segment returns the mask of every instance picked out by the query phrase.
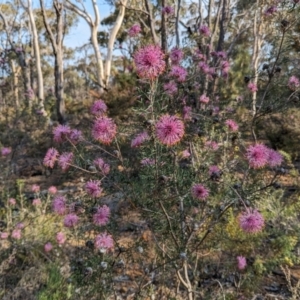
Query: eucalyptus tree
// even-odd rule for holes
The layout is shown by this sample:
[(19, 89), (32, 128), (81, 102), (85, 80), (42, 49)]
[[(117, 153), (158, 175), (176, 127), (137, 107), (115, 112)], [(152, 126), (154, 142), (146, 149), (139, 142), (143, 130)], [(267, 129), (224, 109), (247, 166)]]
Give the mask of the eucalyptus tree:
[(66, 0), (66, 7), (77, 14), (81, 17), (86, 21), (90, 28), (91, 36), (91, 42), (93, 47), (96, 60), (97, 72), (97, 83), (100, 89), (107, 89), (109, 86), (112, 65), (114, 45), (117, 35), (121, 27), (124, 18), (126, 6), (128, 0), (121, 0), (114, 5), (116, 5), (115, 9), (117, 12), (117, 16), (114, 23), (111, 28), (108, 37), (107, 43), (106, 54), (105, 59), (103, 59), (99, 46), (97, 37), (100, 24), (100, 14), (98, 6), (96, 0), (90, 0), (92, 5), (94, 14), (94, 18), (88, 13), (84, 4), (83, 1), (78, 1), (75, 3), (71, 0)]

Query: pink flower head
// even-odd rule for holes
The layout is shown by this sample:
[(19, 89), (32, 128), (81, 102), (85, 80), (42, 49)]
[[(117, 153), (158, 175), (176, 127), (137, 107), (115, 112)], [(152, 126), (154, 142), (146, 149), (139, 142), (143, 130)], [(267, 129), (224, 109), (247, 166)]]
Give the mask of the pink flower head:
[(180, 66), (174, 65), (173, 65), (169, 74), (170, 76), (175, 78), (176, 79), (180, 82), (184, 82), (186, 79), (187, 73), (186, 69)]
[(79, 220), (79, 217), (75, 214), (69, 214), (64, 217), (64, 226), (69, 228), (74, 227), (75, 227)]
[(271, 16), (275, 13), (276, 13), (278, 9), (277, 8), (277, 7), (273, 5), (274, 6), (272, 6), (267, 9), (266, 10), (264, 13), (265, 16)]
[(182, 60), (184, 55), (182, 50), (176, 47), (171, 50), (170, 57), (172, 64), (177, 64)]
[(190, 157), (191, 155), (191, 154), (188, 149), (184, 150), (180, 153), (181, 158), (185, 159), (186, 158)]
[(69, 135), (71, 131), (71, 128), (69, 126), (65, 125), (59, 125), (53, 129), (54, 141), (60, 143), (66, 140)]
[(52, 207), (54, 212), (60, 215), (64, 215), (66, 212), (66, 200), (64, 196), (58, 196), (53, 200), (52, 205)]
[(255, 210), (248, 208), (247, 207), (246, 211), (239, 215), (239, 224), (241, 228), (244, 232), (251, 233), (256, 233), (261, 231), (264, 225), (264, 219), (262, 215), (256, 210)]
[(247, 265), (246, 258), (242, 256), (238, 256), (237, 259), (237, 266), (239, 270), (241, 270), (245, 269), (245, 268)]
[(73, 159), (73, 155), (74, 156), (72, 152), (65, 152), (61, 154), (58, 159), (58, 164), (64, 172), (65, 171), (69, 168), (69, 167)]
[(150, 138), (147, 132), (145, 132), (138, 134), (131, 142), (131, 146), (132, 148), (136, 148), (140, 146), (146, 141), (150, 139)]
[(269, 166), (273, 167), (280, 166), (283, 160), (283, 156), (278, 152), (272, 149), (269, 149), (268, 158), (268, 162)]
[(14, 198), (10, 198), (9, 200), (8, 198), (8, 203), (13, 206), (16, 205), (16, 200)]
[(292, 90), (296, 90), (300, 85), (300, 83), (299, 79), (295, 76), (291, 76), (289, 79), (288, 83), (288, 87)]
[(41, 204), (41, 199), (39, 198), (35, 198), (37, 199), (33, 199), (32, 204), (34, 206), (40, 206)]
[(253, 146), (249, 146), (247, 149), (246, 156), (248, 160), (250, 167), (256, 169), (264, 167), (268, 162), (269, 158), (269, 150), (265, 145), (261, 144), (257, 144)]
[(209, 175), (212, 177), (217, 177), (215, 176), (219, 177), (221, 172), (220, 168), (216, 165), (213, 165), (209, 167)]
[(86, 191), (90, 196), (95, 197), (95, 198), (100, 196), (102, 192), (102, 188), (100, 187), (101, 181), (91, 180), (87, 182), (85, 186)]
[(205, 74), (209, 74), (210, 70), (209, 64), (208, 66), (205, 62), (200, 62), (198, 66), (199, 66), (199, 67)]
[(104, 206), (98, 208), (96, 213), (93, 216), (93, 223), (96, 225), (103, 226), (107, 224), (109, 220), (110, 212), (110, 208), (108, 206), (104, 205)]
[(155, 159), (145, 158), (143, 159), (142, 159), (140, 163), (141, 163), (142, 166), (148, 166), (155, 165)]
[(66, 239), (65, 234), (62, 232), (58, 232), (56, 235), (56, 240), (59, 245), (60, 243), (60, 245), (65, 243)]
[(91, 113), (92, 114), (96, 116), (101, 116), (107, 112), (107, 106), (103, 100), (99, 99), (100, 100), (96, 100), (91, 107), (90, 111)]
[(110, 171), (110, 165), (104, 162), (105, 161), (101, 158), (98, 158), (93, 161), (95, 162), (93, 162), (96, 167), (100, 170), (103, 175), (107, 175)]
[(48, 167), (53, 168), (59, 154), (58, 151), (54, 148), (49, 148), (44, 158), (43, 162), (44, 166)]
[(196, 184), (192, 186), (191, 190), (192, 196), (196, 199), (201, 200), (205, 200), (209, 195), (209, 190), (201, 184)]
[(231, 119), (229, 119), (225, 121), (225, 125), (228, 127), (229, 131), (235, 132), (238, 131), (239, 127), (237, 123), (233, 120)]
[(10, 154), (11, 152), (11, 148), (7, 147), (3, 147), (1, 150), (1, 154), (2, 156), (6, 156)]
[(33, 184), (31, 188), (31, 191), (34, 193), (39, 193), (40, 189), (40, 186), (36, 184)]
[(251, 82), (250, 82), (247, 87), (248, 87), (249, 90), (253, 93), (257, 92), (258, 90), (258, 88), (256, 84)]
[(162, 12), (167, 15), (173, 15), (175, 11), (173, 7), (169, 6), (165, 6), (164, 8), (163, 6)]
[(221, 63), (221, 67), (222, 71), (228, 73), (230, 68), (230, 63), (228, 61), (224, 61)]
[(11, 236), (13, 239), (17, 239), (17, 240), (21, 239), (21, 234), (22, 236), (21, 231), (20, 229), (15, 229), (14, 231), (13, 229)]
[(205, 146), (209, 149), (214, 151), (218, 150), (219, 146), (217, 142), (213, 141), (207, 141), (205, 144)]
[(0, 237), (2, 239), (7, 239), (9, 236), (10, 235), (6, 232), (1, 232)]
[(209, 97), (204, 94), (202, 96), (201, 94), (199, 101), (204, 104), (205, 104), (209, 103), (209, 99), (210, 101)]
[(50, 186), (48, 189), (49, 194), (52, 194), (53, 195), (57, 193), (57, 188), (54, 186)]
[(112, 119), (105, 116), (102, 116), (95, 120), (92, 130), (92, 135), (94, 139), (103, 143), (104, 144), (110, 144), (113, 140), (116, 134), (116, 131), (117, 127), (113, 120)]
[(44, 251), (48, 253), (49, 252), (53, 249), (53, 245), (49, 242), (47, 242), (44, 246)]
[(210, 35), (210, 31), (209, 27), (208, 27), (205, 25), (201, 25), (199, 28), (199, 30), (200, 34), (206, 37), (209, 37)]
[(20, 222), (16, 224), (16, 229), (24, 229), (25, 227), (24, 223)]
[(164, 91), (165, 91), (167, 95), (172, 96), (176, 93), (177, 93), (178, 90), (177, 85), (174, 81), (170, 81), (169, 83), (164, 84)]
[(108, 250), (112, 249), (114, 245), (114, 242), (112, 236), (106, 233), (101, 233), (103, 234), (100, 234), (95, 237), (95, 241), (94, 244), (96, 249), (100, 249), (100, 251), (105, 253)]
[(139, 24), (135, 24), (129, 29), (128, 34), (130, 37), (134, 37), (138, 35), (141, 31), (141, 28)]
[(153, 45), (149, 45), (140, 49), (135, 53), (134, 58), (135, 63), (139, 77), (146, 79), (154, 80), (156, 78), (165, 71), (165, 67), (164, 54), (159, 46)]
[(83, 139), (82, 133), (81, 131), (76, 129), (72, 129), (70, 132), (69, 137), (70, 141), (74, 144), (76, 144)]
[(182, 138), (184, 134), (184, 125), (182, 121), (175, 116), (166, 115), (162, 115), (156, 125), (156, 135), (160, 142), (165, 145), (170, 146), (175, 144), (179, 142)]
[(186, 121), (190, 121), (192, 118), (192, 107), (188, 106), (184, 106), (183, 109), (183, 119)]
[(222, 51), (218, 51), (217, 54), (218, 57), (222, 59), (226, 59), (227, 57), (227, 56), (226, 52)]

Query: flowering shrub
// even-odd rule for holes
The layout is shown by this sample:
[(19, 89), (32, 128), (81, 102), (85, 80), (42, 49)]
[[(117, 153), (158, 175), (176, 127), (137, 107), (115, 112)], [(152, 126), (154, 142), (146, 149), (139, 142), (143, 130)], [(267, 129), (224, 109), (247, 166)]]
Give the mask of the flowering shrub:
[[(220, 280), (230, 274), (239, 287), (234, 295), (240, 298), (243, 287), (247, 298), (247, 286), (279, 265), (292, 265), (300, 263), (295, 250), (299, 242), (298, 195), (287, 196), (281, 179), (284, 174), (296, 186), (298, 174), (286, 152), (273, 148), (260, 136), (256, 125), (267, 113), (282, 109), (285, 103), (291, 105), (290, 99), (299, 94), (299, 76), (289, 74), (289, 68), (284, 72), (278, 71), (277, 64), (281, 51), (268, 66), (262, 67), (262, 84), (255, 78), (245, 77), (242, 83), (243, 97), (226, 97), (226, 87), (234, 75), (231, 66), (230, 51), (226, 52), (209, 40), (215, 33), (206, 25), (202, 24), (195, 33), (190, 45), (183, 49), (178, 46), (166, 53), (157, 45), (149, 44), (135, 51), (133, 59), (140, 84), (135, 88), (139, 101), (134, 109), (135, 115), (129, 126), (108, 116), (110, 112), (104, 100), (97, 99), (86, 111), (90, 113), (90, 128), (75, 129), (70, 125), (55, 125), (52, 131), (53, 142), (43, 157), (43, 165), (62, 176), (79, 178), (79, 197), (75, 192), (63, 193), (54, 186), (49, 186), (44, 194), (38, 184), (31, 187), (32, 199), (25, 203), (23, 184), (19, 183), (17, 195), (7, 192), (4, 205), (7, 222), (0, 230), (0, 239), (12, 249), (31, 249), (33, 258), (58, 263), (61, 256), (71, 267), (66, 278), (71, 282), (69, 287), (74, 293), (72, 284), (87, 287), (84, 296), (100, 295), (100, 299), (108, 299), (120, 278), (119, 273), (125, 278), (135, 263), (140, 263), (134, 293), (147, 297), (143, 288), (149, 285), (155, 290), (155, 281), (162, 271), (170, 287), (178, 284), (184, 299), (197, 299), (198, 292), (204, 299), (211, 291), (204, 287), (208, 276), (213, 272)], [(285, 98), (273, 102), (273, 96), (278, 80), (276, 75), (281, 72)], [(280, 12), (274, 6), (264, 9), (264, 17), (273, 18)], [(11, 148), (3, 146), (1, 159), (6, 163), (10, 160)], [(136, 24), (127, 31), (131, 38), (141, 33), (141, 27)], [(129, 225), (134, 227), (134, 238), (128, 243), (125, 230)], [(170, 16), (176, 12), (171, 6), (164, 6), (162, 13)], [(237, 111), (242, 106), (247, 112), (246, 118), (240, 117)], [(117, 205), (107, 196), (121, 194)], [(131, 211), (138, 212), (138, 220), (129, 221)], [(283, 38), (288, 24), (281, 22), (281, 31)], [(122, 204), (128, 208), (122, 220)]]

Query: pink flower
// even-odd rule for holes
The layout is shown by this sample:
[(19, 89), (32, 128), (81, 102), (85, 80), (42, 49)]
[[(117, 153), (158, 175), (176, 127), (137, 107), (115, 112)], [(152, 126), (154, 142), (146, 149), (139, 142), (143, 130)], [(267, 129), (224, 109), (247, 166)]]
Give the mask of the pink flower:
[(247, 265), (246, 258), (242, 256), (238, 256), (237, 259), (237, 266), (239, 270), (241, 270), (245, 269), (245, 268)]
[(81, 131), (76, 129), (72, 129), (70, 132), (69, 137), (70, 141), (74, 144), (76, 144), (83, 139), (82, 133)]
[(8, 203), (13, 206), (16, 205), (16, 200), (14, 198), (10, 198), (9, 200), (8, 198)]
[(182, 60), (183, 56), (184, 55), (182, 50), (176, 47), (171, 50), (170, 57), (172, 64), (177, 64)]
[(185, 149), (187, 150), (182, 151), (180, 155), (182, 159), (183, 158), (184, 159), (190, 157), (191, 156), (191, 152), (190, 154), (189, 150)]
[(17, 239), (17, 240), (21, 239), (21, 230), (19, 229), (15, 229), (14, 231), (13, 229), (11, 236), (13, 239)]
[(53, 168), (59, 154), (58, 151), (54, 148), (49, 148), (44, 158), (43, 162), (44, 166), (48, 167)]
[(7, 239), (9, 236), (10, 235), (6, 232), (1, 232), (0, 237), (2, 239)]
[(218, 150), (219, 146), (217, 142), (213, 141), (207, 141), (205, 144), (205, 146), (211, 150), (215, 151)]
[(59, 245), (60, 243), (60, 245), (65, 243), (66, 239), (65, 234), (62, 232), (58, 232), (56, 235), (56, 240)]
[(222, 71), (228, 73), (230, 68), (230, 63), (228, 61), (224, 61), (221, 63), (221, 67)]
[(117, 127), (113, 120), (112, 119), (105, 116), (102, 116), (95, 120), (92, 130), (92, 135), (94, 139), (103, 143), (104, 144), (110, 144), (113, 140), (116, 134), (116, 131)]
[(171, 15), (174, 14), (175, 11), (173, 7), (169, 6), (166, 6), (162, 8), (162, 12), (167, 15)]
[(50, 186), (48, 189), (49, 194), (52, 194), (53, 195), (57, 193), (57, 188), (54, 186)]
[(54, 212), (60, 215), (64, 215), (66, 212), (66, 200), (64, 196), (58, 196), (53, 200), (52, 205), (52, 207)]
[(53, 249), (53, 245), (49, 242), (44, 245), (44, 250), (45, 252), (49, 252)]
[(104, 205), (104, 206), (98, 208), (96, 213), (93, 216), (93, 223), (96, 225), (103, 226), (107, 224), (109, 220), (110, 212), (110, 208), (108, 206)]
[(65, 125), (59, 125), (53, 129), (54, 141), (60, 143), (66, 140), (69, 135), (71, 131), (71, 128), (69, 126)]
[(141, 31), (141, 28), (139, 24), (135, 24), (129, 29), (128, 34), (130, 37), (134, 37), (138, 35)]
[(256, 84), (251, 82), (250, 82), (247, 87), (248, 87), (249, 90), (253, 93), (257, 92), (258, 90), (258, 88)]
[(140, 162), (142, 166), (148, 166), (155, 165), (155, 160), (153, 160), (155, 159), (145, 158), (140, 161), (142, 162)]
[(229, 119), (225, 121), (225, 126), (226, 124), (229, 130), (230, 131), (234, 132), (238, 131), (239, 127), (235, 121), (231, 119)]
[(209, 167), (209, 173), (210, 177), (217, 177), (215, 176), (219, 177), (220, 175), (220, 171), (221, 171), (218, 166), (214, 165), (213, 165)]
[(226, 52), (222, 51), (218, 51), (217, 54), (218, 57), (222, 59), (226, 59), (227, 55)]
[(3, 147), (1, 150), (1, 154), (2, 156), (6, 156), (10, 154), (11, 152), (11, 148), (7, 147)]
[(296, 90), (300, 85), (300, 83), (299, 79), (295, 76), (291, 76), (289, 79), (288, 83), (288, 87), (292, 90)]
[(264, 219), (262, 215), (256, 210), (255, 210), (248, 208), (247, 207), (246, 211), (239, 215), (239, 224), (241, 228), (244, 232), (251, 233), (256, 233), (261, 231), (264, 225)]
[(40, 190), (40, 186), (36, 184), (33, 184), (31, 188), (31, 191), (34, 193), (38, 193)]
[(100, 234), (95, 237), (95, 241), (94, 244), (96, 249), (101, 249), (99, 250), (105, 252), (108, 250), (112, 249), (114, 245), (114, 242), (112, 236), (106, 233), (101, 233), (103, 234)]
[(40, 206), (41, 204), (41, 200), (38, 198), (34, 199), (33, 198), (32, 205), (35, 206)]
[(16, 224), (16, 228), (19, 229), (24, 229), (25, 226), (24, 223), (20, 222)]
[(93, 180), (95, 181), (91, 180), (87, 182), (85, 186), (86, 192), (93, 197), (95, 197), (95, 198), (100, 196), (102, 192), (102, 188), (100, 186), (101, 182), (99, 181)]
[(101, 158), (99, 158), (94, 160), (94, 165), (101, 171), (103, 175), (107, 175), (110, 171), (110, 165), (104, 162), (105, 161)]
[(199, 29), (200, 34), (201, 34), (206, 37), (209, 37), (210, 35), (210, 31), (209, 27), (208, 27), (205, 25), (201, 25)]
[(192, 107), (188, 106), (184, 106), (183, 109), (183, 119), (186, 121), (190, 121), (192, 118)]
[(205, 200), (209, 195), (209, 190), (201, 184), (197, 184), (193, 185), (191, 190), (192, 196), (196, 199), (201, 200)]
[(165, 91), (167, 95), (172, 96), (177, 93), (178, 89), (177, 90), (177, 85), (174, 81), (170, 81), (169, 83), (164, 84), (164, 91)]
[(79, 220), (79, 217), (75, 214), (69, 214), (64, 217), (64, 226), (69, 228), (74, 227), (75, 227)]
[(209, 74), (210, 70), (210, 67), (204, 62), (200, 62), (198, 66), (199, 66), (199, 67), (205, 74)]
[(140, 49), (135, 53), (134, 58), (135, 63), (139, 77), (152, 80), (156, 78), (165, 71), (165, 67), (164, 54), (159, 46), (153, 45), (149, 45), (142, 48)]
[(209, 99), (210, 101), (209, 97), (207, 97), (204, 93), (202, 96), (201, 94), (199, 101), (204, 104), (205, 104), (209, 103)]
[(283, 156), (278, 152), (272, 149), (269, 149), (268, 158), (268, 162), (269, 166), (273, 167), (280, 166), (283, 160)]
[(264, 167), (268, 162), (269, 158), (269, 150), (265, 145), (261, 144), (257, 144), (253, 146), (249, 146), (247, 149), (246, 156), (248, 160), (250, 167), (256, 169)]
[(265, 16), (270, 16), (274, 14), (276, 11), (277, 13), (277, 7), (273, 5), (274, 6), (272, 6), (267, 9), (266, 10), (264, 13)]
[(99, 99), (100, 100), (96, 100), (91, 107), (90, 111), (91, 113), (92, 114), (96, 116), (103, 116), (107, 111), (107, 106), (103, 100)]
[(65, 171), (69, 168), (69, 167), (73, 159), (73, 155), (74, 156), (72, 152), (65, 152), (61, 154), (58, 159), (58, 164), (64, 172)]
[(140, 146), (146, 141), (150, 139), (150, 138), (147, 132), (145, 132), (138, 134), (131, 142), (131, 146), (132, 148), (136, 148)]
[(169, 74), (170, 76), (175, 78), (180, 82), (184, 82), (186, 80), (187, 72), (184, 68), (180, 66), (174, 65), (174, 67), (173, 65)]
[(156, 133), (157, 137), (161, 143), (166, 145), (169, 146), (173, 145), (179, 142), (182, 138), (184, 134), (184, 125), (182, 121), (175, 116), (163, 115), (156, 124)]

